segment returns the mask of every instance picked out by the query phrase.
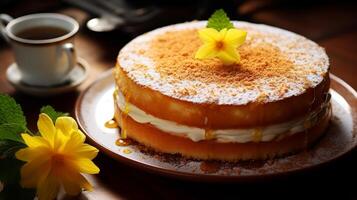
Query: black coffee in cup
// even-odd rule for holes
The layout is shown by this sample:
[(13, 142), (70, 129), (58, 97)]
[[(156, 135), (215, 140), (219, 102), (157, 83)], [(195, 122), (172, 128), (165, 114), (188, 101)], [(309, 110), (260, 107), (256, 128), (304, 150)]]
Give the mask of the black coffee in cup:
[(67, 34), (68, 32), (67, 30), (52, 26), (39, 26), (37, 27), (32, 27), (21, 31), (17, 33), (16, 34), (17, 37), (25, 39), (34, 40), (43, 40), (55, 38), (60, 37)]

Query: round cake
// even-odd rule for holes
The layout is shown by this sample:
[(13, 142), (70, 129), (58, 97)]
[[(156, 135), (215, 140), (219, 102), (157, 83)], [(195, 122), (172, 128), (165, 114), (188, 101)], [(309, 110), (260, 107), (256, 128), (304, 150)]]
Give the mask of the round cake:
[(196, 59), (195, 54), (202, 44), (197, 32), (206, 26), (207, 21), (194, 21), (160, 28), (142, 35), (129, 42), (119, 53), (115, 70), (116, 89), (114, 94), (115, 104), (115, 118), (122, 130), (122, 136), (132, 139), (158, 152), (177, 154), (190, 158), (232, 161), (252, 159), (264, 159), (289, 154), (308, 148), (323, 134), (328, 125), (331, 114), (329, 99), (329, 60), (323, 48), (304, 37), (291, 32), (270, 26), (237, 21), (233, 22), (235, 28), (245, 30), (247, 34), (245, 43), (239, 47), (240, 63), (226, 66), (218, 58)]

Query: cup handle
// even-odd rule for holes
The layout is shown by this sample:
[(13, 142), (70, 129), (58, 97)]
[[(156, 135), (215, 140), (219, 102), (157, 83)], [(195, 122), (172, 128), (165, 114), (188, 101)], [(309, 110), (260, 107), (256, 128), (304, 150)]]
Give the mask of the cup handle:
[(10, 16), (6, 14), (0, 14), (0, 30), (1, 34), (6, 41), (9, 42), (9, 39), (6, 32), (5, 28), (8, 23), (14, 19)]
[(70, 73), (76, 65), (77, 64), (76, 53), (73, 43), (66, 43), (62, 45), (63, 52), (64, 50), (67, 56), (68, 62), (68, 64), (69, 66), (66, 72), (66, 74)]

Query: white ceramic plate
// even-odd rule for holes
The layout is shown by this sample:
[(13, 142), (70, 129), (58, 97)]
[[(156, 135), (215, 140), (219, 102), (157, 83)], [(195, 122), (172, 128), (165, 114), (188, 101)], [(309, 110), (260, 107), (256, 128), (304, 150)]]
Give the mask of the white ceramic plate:
[[(336, 159), (355, 148), (357, 143), (357, 93), (348, 85), (336, 76), (331, 75), (331, 98), (333, 113), (332, 122), (326, 133), (315, 146), (308, 150), (291, 156), (263, 161), (249, 161), (234, 163), (209, 163), (202, 161), (187, 159), (177, 155), (159, 154), (142, 150), (141, 145), (136, 144), (126, 147), (117, 146), (115, 142), (119, 137), (118, 129), (108, 128), (104, 126), (105, 122), (113, 118), (114, 109), (112, 96), (114, 89), (114, 80), (112, 76), (112, 70), (109, 70), (80, 95), (76, 105), (76, 116), (79, 124), (88, 137), (91, 142), (103, 152), (116, 159), (122, 162), (147, 171), (154, 172), (165, 175), (194, 180), (207, 181), (240, 181), (257, 179), (269, 176), (281, 175), (311, 168), (316, 167)], [(202, 165), (212, 165), (217, 169), (209, 173), (205, 170), (201, 170)]]

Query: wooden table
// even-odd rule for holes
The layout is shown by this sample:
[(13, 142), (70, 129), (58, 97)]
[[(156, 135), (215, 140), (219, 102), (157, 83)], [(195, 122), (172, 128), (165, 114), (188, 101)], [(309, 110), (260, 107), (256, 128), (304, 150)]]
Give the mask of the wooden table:
[[(338, 195), (338, 199), (357, 199), (357, 194), (355, 184), (357, 176), (356, 151), (355, 151), (335, 162), (312, 171), (294, 174), (288, 177), (281, 177), (270, 180), (257, 182), (228, 184), (191, 182), (173, 179), (151, 174), (123, 165), (100, 153), (95, 161), (101, 169), (101, 173), (96, 176), (89, 176), (95, 186), (95, 191), (91, 193), (84, 193), (77, 199), (94, 199), (98, 200), (117, 199), (249, 199), (273, 197), (278, 198), (291, 198), (330, 197)], [(255, 12), (247, 16), (250, 21), (270, 24), (300, 33), (316, 41), (326, 49), (331, 61), (331, 71), (349, 83), (353, 88), (357, 89), (357, 32), (357, 4), (339, 4), (335, 3), (322, 6), (289, 7), (285, 9), (272, 7)], [(6, 81), (5, 72), (8, 66), (14, 61), (12, 51), (5, 43), (0, 43), (0, 92), (10, 94), (22, 105), (31, 128), (34, 130), (40, 106), (49, 104), (62, 111), (73, 113), (74, 105), (79, 93), (95, 80), (100, 73), (114, 66), (118, 50), (132, 37), (115, 33), (103, 34), (92, 33), (83, 28), (76, 39), (76, 46), (79, 56), (85, 59), (90, 64), (90, 71), (88, 79), (74, 92), (47, 98), (36, 98), (18, 92)], [(55, 12), (59, 11), (72, 16), (83, 23), (87, 15), (82, 11), (64, 6), (55, 1), (55, 3), (35, 3), (27, 0), (5, 11), (16, 16), (31, 12), (38, 12), (42, 11)], [(70, 199), (68, 196), (63, 199)]]

